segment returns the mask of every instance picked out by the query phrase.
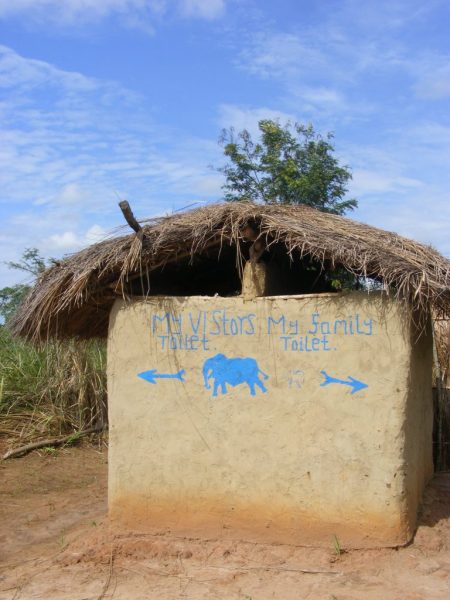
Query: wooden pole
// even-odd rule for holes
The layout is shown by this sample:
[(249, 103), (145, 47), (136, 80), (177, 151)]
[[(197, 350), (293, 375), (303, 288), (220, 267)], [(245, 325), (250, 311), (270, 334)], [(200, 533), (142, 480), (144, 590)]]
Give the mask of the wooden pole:
[(124, 201), (119, 202), (119, 206), (129, 226), (138, 234), (142, 229), (141, 225), (137, 221), (135, 217), (127, 200), (122, 200)]

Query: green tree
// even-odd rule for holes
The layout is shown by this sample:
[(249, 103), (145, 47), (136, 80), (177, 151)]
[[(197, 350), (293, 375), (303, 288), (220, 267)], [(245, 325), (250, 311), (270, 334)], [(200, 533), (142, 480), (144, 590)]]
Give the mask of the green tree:
[[(0, 289), (0, 315), (6, 323), (12, 317), (32, 287), (27, 284), (17, 284), (12, 286), (6, 287)], [(19, 262), (6, 262), (7, 266), (11, 269), (23, 271), (35, 278), (46, 269), (47, 265), (45, 260), (40, 254), (39, 250), (35, 248), (28, 248), (23, 253)], [(47, 262), (52, 265), (55, 261), (51, 259)]]
[(254, 143), (249, 132), (245, 129), (236, 134), (233, 128), (223, 130), (219, 142), (223, 146), (225, 155), (232, 161), (218, 170), (226, 176), (226, 181), (222, 188), (225, 192), (224, 196), (226, 201), (247, 200), (263, 203), (280, 204), (304, 204), (326, 212), (342, 214), (357, 207), (356, 199), (344, 199), (348, 189), (348, 183), (352, 176), (347, 166), (341, 166), (334, 155), (333, 136), (330, 132), (324, 137), (316, 133), (312, 125), (305, 126), (299, 123), (286, 123), (283, 127), (276, 121), (266, 119), (259, 121), (260, 141)]

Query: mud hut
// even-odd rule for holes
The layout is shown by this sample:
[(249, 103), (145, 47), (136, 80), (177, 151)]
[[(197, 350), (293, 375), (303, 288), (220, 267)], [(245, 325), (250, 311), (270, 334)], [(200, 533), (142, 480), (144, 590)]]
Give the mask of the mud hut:
[(124, 213), (135, 232), (103, 241), (63, 260), (42, 275), (13, 324), (14, 333), (35, 341), (52, 336), (107, 337), (110, 440), (109, 477), (109, 509), (112, 522), (130, 531), (162, 531), (301, 544), (329, 543), (335, 535), (344, 546), (401, 545), (411, 540), (424, 487), (432, 474), (432, 339), (429, 311), (450, 314), (450, 263), (436, 251), (395, 234), (303, 206), (257, 205), (244, 202), (208, 206), (138, 223), (128, 211)]

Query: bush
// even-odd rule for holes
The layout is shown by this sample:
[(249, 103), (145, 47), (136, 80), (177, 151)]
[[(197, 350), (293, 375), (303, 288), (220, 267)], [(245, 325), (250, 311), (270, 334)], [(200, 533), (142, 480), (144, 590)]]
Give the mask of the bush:
[(32, 438), (50, 434), (57, 435), (94, 426), (107, 424), (106, 376), (106, 352), (105, 343), (101, 341), (52, 341), (35, 346), (21, 340), (14, 339), (5, 327), (0, 326), (0, 432), (7, 435), (20, 435), (20, 437)]

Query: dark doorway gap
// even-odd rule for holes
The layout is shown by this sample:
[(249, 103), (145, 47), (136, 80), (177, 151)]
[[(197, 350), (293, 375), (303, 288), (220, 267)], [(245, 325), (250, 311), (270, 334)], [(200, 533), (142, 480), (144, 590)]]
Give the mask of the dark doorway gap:
[[(223, 246), (210, 249), (194, 256), (168, 262), (161, 268), (151, 271), (148, 276), (139, 277), (128, 283), (127, 292), (131, 295), (140, 295), (192, 296), (197, 295), (230, 297), (240, 295), (242, 286), (239, 270), (236, 246)], [(301, 257), (297, 251), (291, 256), (287, 253), (285, 245), (281, 242), (272, 244), (263, 254), (259, 260), (269, 265), (271, 276), (276, 279), (276, 295), (313, 294), (339, 291), (335, 284), (337, 270), (324, 267), (317, 261), (310, 257)], [(242, 242), (240, 247), (243, 263), (249, 259), (250, 242)]]

